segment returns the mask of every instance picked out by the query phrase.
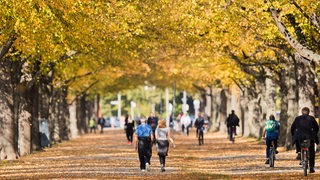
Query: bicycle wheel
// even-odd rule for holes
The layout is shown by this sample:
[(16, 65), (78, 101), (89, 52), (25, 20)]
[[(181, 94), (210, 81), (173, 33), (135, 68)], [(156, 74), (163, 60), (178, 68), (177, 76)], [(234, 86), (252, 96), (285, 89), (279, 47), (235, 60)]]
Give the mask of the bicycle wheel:
[(306, 150), (302, 150), (302, 154), (301, 159), (302, 157), (302, 163), (304, 174), (304, 176), (307, 176), (308, 162), (307, 155), (307, 151)]
[(275, 150), (274, 147), (271, 147), (270, 150), (269, 161), (270, 167), (274, 167), (275, 154)]

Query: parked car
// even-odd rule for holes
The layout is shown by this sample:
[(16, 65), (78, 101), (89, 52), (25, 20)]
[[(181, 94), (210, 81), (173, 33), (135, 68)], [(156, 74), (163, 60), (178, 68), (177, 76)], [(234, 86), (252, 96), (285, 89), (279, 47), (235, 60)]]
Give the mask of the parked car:
[(111, 127), (111, 122), (110, 118), (106, 118), (105, 120), (104, 127)]

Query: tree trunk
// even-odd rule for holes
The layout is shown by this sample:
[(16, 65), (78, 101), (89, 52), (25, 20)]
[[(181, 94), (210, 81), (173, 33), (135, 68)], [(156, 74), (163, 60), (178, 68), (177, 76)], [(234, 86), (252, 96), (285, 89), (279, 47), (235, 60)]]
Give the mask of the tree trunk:
[[(314, 108), (315, 102), (315, 90), (314, 92), (315, 84), (315, 77), (314, 68), (312, 64), (305, 64), (300, 61), (302, 60), (299, 60), (298, 67), (298, 82), (300, 83), (298, 87), (299, 87), (299, 95), (300, 93), (299, 100), (299, 107), (300, 111), (303, 107), (309, 107), (310, 111), (310, 115), (314, 116), (315, 114), (314, 115), (315, 106)], [(301, 58), (298, 56), (296, 56), (296, 58)]]
[(86, 106), (86, 99), (85, 95), (83, 96), (81, 96), (77, 97), (77, 104), (76, 112), (77, 120), (77, 127), (78, 129), (80, 134), (84, 134), (88, 132), (88, 127), (89, 121), (87, 117)]
[(244, 136), (249, 136), (259, 138), (261, 126), (260, 123), (261, 116), (260, 111), (261, 113), (260, 101), (259, 96), (256, 95), (259, 93), (258, 90), (254, 90), (246, 88), (244, 91), (246, 92), (243, 95), (241, 104), (244, 108), (244, 117), (245, 121), (244, 126)]
[(16, 132), (18, 128), (18, 125), (14, 116), (13, 111), (15, 107), (14, 104), (13, 94), (12, 94), (14, 86), (13, 87), (12, 73), (13, 73), (12, 69), (13, 64), (12, 60), (8, 58), (3, 61), (0, 61), (0, 79), (1, 83), (0, 90), (0, 111), (1, 109), (0, 118), (0, 145), (2, 149), (1, 154), (1, 160), (6, 158), (10, 160), (16, 159), (18, 152), (17, 143), (18, 135)]
[(40, 102), (39, 85), (37, 84), (35, 84), (31, 87), (29, 96), (32, 103), (31, 103), (32, 105), (31, 110), (32, 108), (31, 115), (31, 147), (32, 145), (31, 151), (36, 150), (40, 150), (41, 148), (40, 138), (39, 125), (39, 121), (40, 117), (39, 116)]
[(80, 134), (79, 131), (77, 124), (78, 120), (77, 122), (77, 102), (75, 99), (74, 102), (73, 100), (69, 106), (70, 118), (70, 134), (71, 138), (75, 138), (79, 137)]
[(212, 118), (211, 131), (218, 131), (220, 126), (220, 119), (222, 119), (220, 113), (221, 99), (220, 95), (221, 93), (221, 89), (219, 88), (215, 88), (217, 89), (212, 89)]
[(221, 103), (219, 111), (220, 116), (219, 121), (220, 119), (219, 126), (220, 124), (219, 131), (222, 132), (227, 132), (226, 123), (225, 123), (227, 116), (227, 109), (228, 101), (227, 92), (226, 90), (222, 90), (220, 93), (220, 97)]
[(59, 92), (58, 115), (57, 121), (58, 119), (59, 128), (60, 132), (59, 133), (60, 139), (65, 140), (70, 140), (70, 122), (69, 115), (70, 117), (69, 110), (67, 100), (67, 88), (66, 87), (60, 88)]

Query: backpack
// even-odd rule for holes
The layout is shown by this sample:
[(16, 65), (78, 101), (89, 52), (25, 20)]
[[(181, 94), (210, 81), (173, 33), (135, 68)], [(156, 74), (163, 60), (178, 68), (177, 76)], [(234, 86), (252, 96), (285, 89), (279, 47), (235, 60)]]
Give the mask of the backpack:
[(271, 120), (267, 120), (269, 121), (266, 121), (265, 126), (266, 131), (269, 132), (274, 132), (276, 128), (276, 124), (275, 121)]

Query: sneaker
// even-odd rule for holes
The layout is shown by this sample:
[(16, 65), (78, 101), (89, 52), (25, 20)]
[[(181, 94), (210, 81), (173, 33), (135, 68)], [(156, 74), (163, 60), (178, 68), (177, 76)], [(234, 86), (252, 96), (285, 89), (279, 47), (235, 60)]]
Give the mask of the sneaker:
[(265, 164), (269, 164), (269, 159), (267, 159), (265, 163)]
[(315, 171), (313, 167), (311, 167), (309, 171), (309, 173), (315, 173)]
[(296, 160), (301, 160), (301, 154), (299, 152), (296, 158)]
[(146, 163), (146, 170), (149, 171), (150, 171), (150, 164), (148, 163)]
[(161, 172), (165, 172), (165, 167), (163, 167), (165, 166), (161, 167)]
[(144, 169), (139, 170), (142, 172), (143, 172), (147, 171)]

